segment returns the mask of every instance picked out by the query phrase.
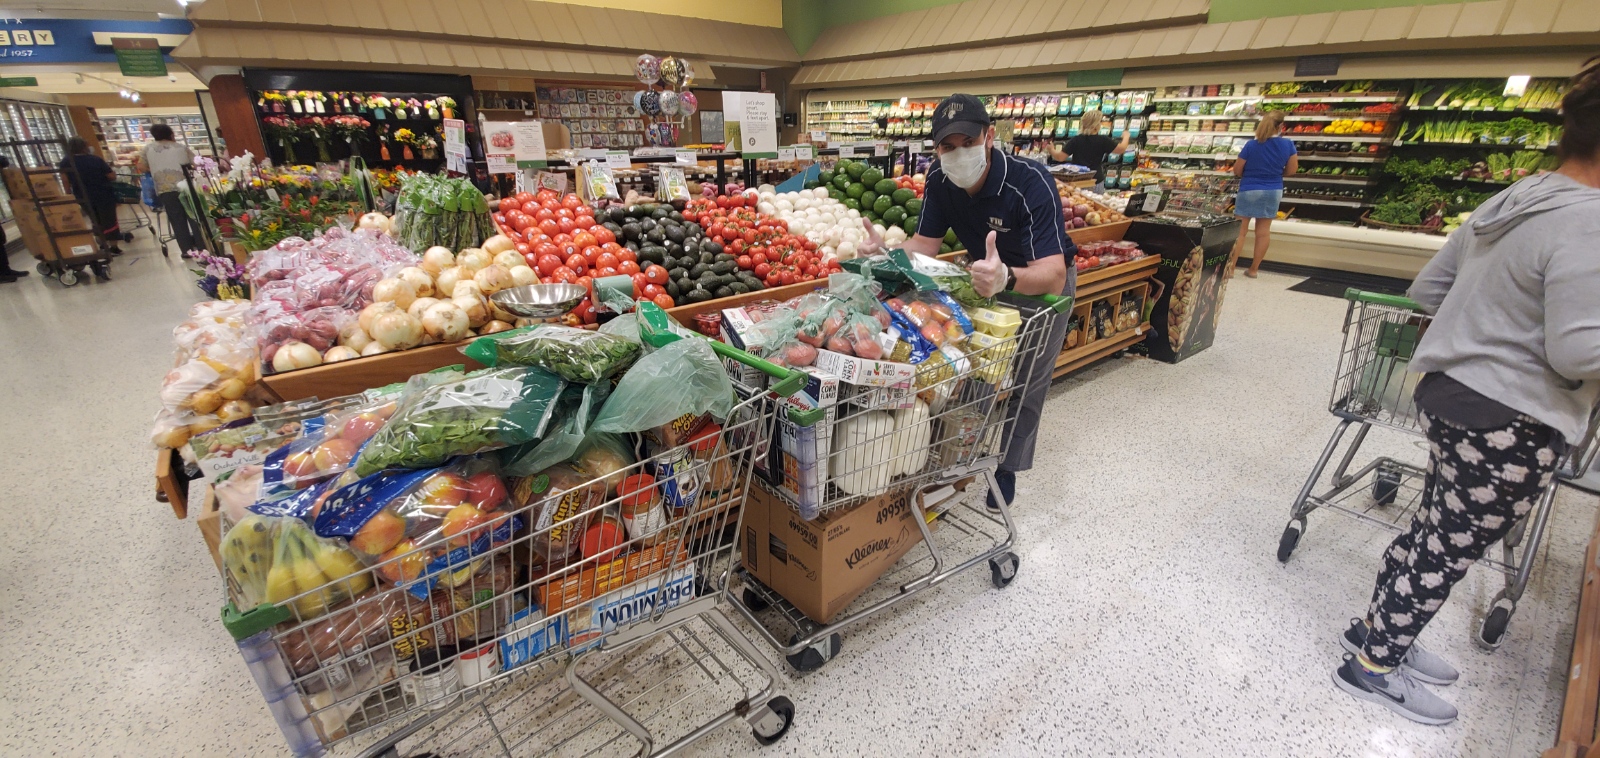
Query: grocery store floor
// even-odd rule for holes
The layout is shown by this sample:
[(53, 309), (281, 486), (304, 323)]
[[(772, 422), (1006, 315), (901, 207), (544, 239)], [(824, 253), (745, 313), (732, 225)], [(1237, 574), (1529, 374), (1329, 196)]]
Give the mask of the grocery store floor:
[[(994, 590), (983, 567), (845, 635), (843, 653), (819, 672), (784, 682), (800, 713), (789, 736), (760, 755), (1000, 755), (1532, 756), (1551, 743), (1556, 728), (1585, 540), (1594, 521), (1595, 497), (1569, 491), (1553, 519), (1548, 549), (1501, 651), (1485, 654), (1470, 641), (1498, 578), (1475, 567), (1423, 637), (1463, 671), (1461, 683), (1440, 692), (1461, 708), (1461, 721), (1444, 728), (1420, 727), (1336, 691), (1328, 677), (1340, 654), (1335, 634), (1363, 608), (1386, 536), (1350, 520), (1319, 512), (1292, 562), (1281, 566), (1273, 556), (1290, 500), (1334, 422), (1324, 409), (1344, 301), (1285, 291), (1297, 278), (1234, 279), (1215, 347), (1179, 365), (1119, 359), (1058, 383), (1052, 391), (1036, 469), (1019, 480), (1020, 575), (1008, 590)], [(0, 755), (276, 755), (284, 744), (217, 616), (222, 588), (195, 527), (153, 500), (147, 428), (169, 358), (168, 331), (198, 296), (191, 276), (142, 240), (114, 266), (115, 281), (65, 289), (34, 276), (0, 288), (0, 459), (5, 461), (0, 533), (10, 536), (0, 564), (0, 672)], [(758, 750), (746, 731), (729, 727), (688, 752), (692, 755), (748, 755)], [(1388, 446), (1415, 456), (1409, 440)]]

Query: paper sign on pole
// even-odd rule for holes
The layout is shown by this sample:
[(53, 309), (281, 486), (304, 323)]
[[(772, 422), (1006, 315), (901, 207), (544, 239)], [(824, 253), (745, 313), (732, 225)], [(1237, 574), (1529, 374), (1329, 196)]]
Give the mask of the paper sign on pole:
[(682, 165), (694, 165), (698, 163), (698, 154), (691, 150), (678, 150), (674, 153), (675, 163)]
[(777, 108), (774, 94), (761, 92), (724, 92), (723, 99), (727, 135), (730, 139), (729, 147), (733, 149), (732, 138), (737, 133), (737, 149), (745, 159), (777, 158)]
[(630, 169), (632, 164), (630, 156), (627, 151), (607, 151), (605, 155), (606, 164), (613, 169)]
[(491, 173), (509, 173), (518, 168), (543, 168), (548, 163), (541, 120), (511, 122), (484, 122), (486, 153), (486, 162)]
[(549, 189), (559, 193), (565, 193), (568, 185), (568, 179), (566, 174), (562, 172), (541, 171), (537, 173), (538, 185), (541, 189)]
[(873, 146), (873, 155), (877, 157), (883, 157), (888, 155), (889, 145), (886, 141), (876, 141)]
[(777, 152), (779, 161), (792, 161), (796, 159), (796, 150), (791, 147), (789, 148), (779, 148)]
[(467, 146), (465, 140), (465, 125), (462, 119), (444, 119), (442, 124), (444, 136), (444, 151), (446, 159), (446, 167), (448, 171), (465, 174), (467, 170)]
[(815, 160), (815, 150), (813, 146), (807, 145), (798, 145), (794, 148), (796, 159), (801, 160)]

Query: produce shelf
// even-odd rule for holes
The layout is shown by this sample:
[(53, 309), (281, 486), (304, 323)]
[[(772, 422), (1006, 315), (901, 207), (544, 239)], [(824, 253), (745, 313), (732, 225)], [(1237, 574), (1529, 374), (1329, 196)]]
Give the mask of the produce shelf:
[(1461, 109), (1426, 106), (1402, 106), (1401, 109), (1406, 112), (1462, 113), (1466, 114), (1481, 113), (1514, 113), (1547, 114), (1554, 115), (1560, 113), (1558, 108), (1514, 108), (1510, 109), (1496, 108)]
[(1263, 96), (1257, 95), (1235, 95), (1233, 96), (1207, 96), (1185, 97), (1163, 98), (1154, 98), (1150, 101), (1154, 103), (1171, 102), (1211, 102), (1241, 100), (1261, 100)]
[(1351, 135), (1308, 133), (1282, 135), (1293, 140), (1341, 142), (1381, 142), (1388, 141), (1387, 137), (1372, 135)]
[(1207, 169), (1198, 169), (1176, 168), (1157, 167), (1151, 168), (1139, 169), (1143, 170), (1167, 173), (1190, 173), (1204, 175), (1229, 176), (1233, 175), (1231, 171), (1223, 171)]
[(1351, 113), (1346, 115), (1333, 114), (1329, 115), (1292, 115), (1284, 117), (1286, 121), (1329, 122), (1339, 120), (1388, 120), (1394, 113)]
[(1160, 130), (1158, 131), (1150, 131), (1146, 134), (1155, 135), (1180, 135), (1221, 136), (1246, 137), (1254, 135), (1252, 131), (1193, 131), (1171, 130)]
[(1155, 113), (1148, 116), (1149, 120), (1225, 120), (1256, 121), (1257, 117), (1238, 114), (1211, 114), (1207, 115), (1167, 114)]
[(1398, 93), (1375, 95), (1340, 95), (1267, 97), (1260, 98), (1262, 103), (1313, 103), (1362, 102), (1370, 103), (1391, 102), (1396, 99)]
[(1378, 177), (1372, 176), (1319, 175), (1297, 175), (1283, 178), (1287, 181), (1295, 181), (1321, 183), (1336, 183), (1365, 185), (1375, 182)]
[(1283, 202), (1288, 203), (1358, 208), (1367, 207), (1372, 204), (1363, 201), (1304, 198), (1291, 197), (1287, 195), (1283, 197)]
[(1125, 263), (1082, 272), (1078, 274), (1075, 299), (1081, 302), (1098, 296), (1105, 293), (1149, 278), (1160, 265), (1161, 255), (1150, 255), (1149, 256)]
[(1380, 157), (1358, 156), (1320, 156), (1313, 154), (1300, 154), (1300, 160), (1311, 160), (1335, 162), (1370, 163), (1380, 163), (1386, 159)]
[(1472, 142), (1440, 142), (1406, 141), (1396, 140), (1393, 144), (1397, 147), (1424, 146), (1435, 147), (1447, 147), (1481, 149), (1537, 150), (1538, 151), (1549, 152), (1555, 149), (1554, 145), (1542, 147), (1531, 147), (1526, 145)]
[(1218, 159), (1214, 156), (1225, 156), (1221, 159), (1232, 159), (1238, 156), (1232, 153), (1206, 152), (1202, 153), (1156, 152), (1147, 152), (1146, 155), (1150, 157), (1184, 158), (1201, 160), (1212, 159)]
[(1152, 328), (1147, 322), (1125, 332), (1089, 344), (1085, 346), (1062, 352), (1056, 359), (1056, 367), (1051, 378), (1058, 378), (1088, 365), (1143, 340), (1145, 334)]

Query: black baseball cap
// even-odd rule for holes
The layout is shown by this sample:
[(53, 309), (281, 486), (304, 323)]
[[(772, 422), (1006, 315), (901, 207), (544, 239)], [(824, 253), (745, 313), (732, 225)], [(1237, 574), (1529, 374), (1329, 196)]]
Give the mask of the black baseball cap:
[(942, 100), (935, 109), (932, 124), (932, 139), (935, 145), (951, 134), (960, 134), (971, 137), (982, 137), (991, 123), (984, 104), (976, 97), (969, 94), (957, 93)]

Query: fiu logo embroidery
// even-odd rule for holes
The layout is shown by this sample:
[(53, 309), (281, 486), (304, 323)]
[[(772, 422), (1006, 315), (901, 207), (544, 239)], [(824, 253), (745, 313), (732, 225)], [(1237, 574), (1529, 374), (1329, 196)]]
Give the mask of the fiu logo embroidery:
[(948, 119), (952, 118), (964, 109), (964, 104), (959, 102), (952, 102), (944, 108), (943, 118)]
[(1004, 224), (1003, 219), (996, 217), (989, 217), (988, 222), (991, 229), (998, 232), (1007, 233), (1011, 231), (1011, 230), (1003, 225)]

